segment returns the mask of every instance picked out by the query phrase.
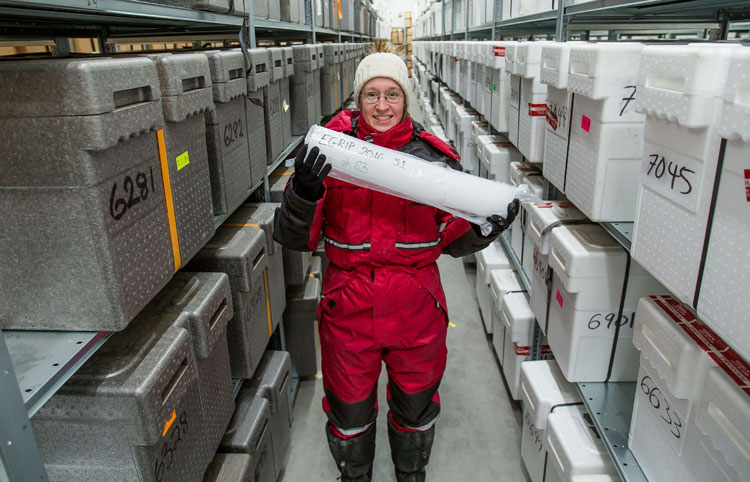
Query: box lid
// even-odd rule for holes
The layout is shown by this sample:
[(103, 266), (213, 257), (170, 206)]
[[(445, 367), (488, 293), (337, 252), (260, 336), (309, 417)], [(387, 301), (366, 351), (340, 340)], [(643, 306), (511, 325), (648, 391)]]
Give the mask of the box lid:
[(589, 416), (581, 406), (561, 407), (550, 414), (547, 421), (546, 440), (546, 445), (549, 451), (549, 470), (554, 470), (569, 477), (584, 475), (598, 475), (605, 474), (616, 475), (616, 471), (607, 452)]
[(627, 253), (603, 228), (595, 224), (580, 225), (561, 226), (553, 230), (550, 240), (550, 265), (565, 285), (568, 278), (595, 278), (624, 280)]
[(128, 105), (158, 100), (162, 95), (155, 64), (148, 59), (141, 57), (74, 59), (41, 59), (0, 62), (0, 73), (0, 117), (39, 117), (93, 115), (103, 114)]
[(582, 403), (576, 386), (566, 380), (556, 360), (537, 360), (524, 362), (521, 366), (520, 385), (526, 411), (531, 417), (531, 421), (537, 430), (545, 430), (548, 415), (559, 406), (577, 403)]
[(525, 346), (529, 345), (531, 328), (535, 322), (535, 317), (531, 309), (525, 293), (514, 292), (508, 292), (503, 298), (503, 305), (502, 310), (503, 316), (503, 320), (506, 330), (506, 336), (510, 336), (512, 342)]
[(530, 203), (525, 206), (527, 214), (527, 226), (526, 233), (536, 245), (542, 254), (549, 254), (549, 241), (550, 235), (553, 229), (559, 226), (569, 224), (580, 224), (581, 221), (588, 222), (586, 216), (581, 212), (570, 202), (556, 201), (538, 203)]

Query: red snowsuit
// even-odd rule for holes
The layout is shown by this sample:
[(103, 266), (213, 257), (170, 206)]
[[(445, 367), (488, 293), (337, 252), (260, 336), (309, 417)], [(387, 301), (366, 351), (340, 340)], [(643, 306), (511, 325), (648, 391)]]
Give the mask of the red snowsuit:
[[(388, 397), (390, 421), (402, 432), (427, 430), (433, 425), (440, 411), (438, 389), (446, 364), (447, 307), (436, 260), (443, 252), (459, 257), (482, 249), (493, 240), (477, 234), (468, 223), (439, 209), (353, 185), (330, 177), (324, 180), (325, 194), (317, 203), (305, 201), (287, 185), (282, 206), (276, 216), (275, 238), (290, 249), (315, 250), (322, 232), (329, 264), (323, 283), (323, 296), (318, 308), (324, 390), (323, 406), (337, 436), (345, 438), (361, 433), (376, 420), (376, 386), (383, 360), (389, 373)], [(326, 127), (387, 147), (459, 169), (458, 156), (453, 149), (408, 118), (384, 133), (376, 132), (362, 120), (357, 111), (342, 111)]]

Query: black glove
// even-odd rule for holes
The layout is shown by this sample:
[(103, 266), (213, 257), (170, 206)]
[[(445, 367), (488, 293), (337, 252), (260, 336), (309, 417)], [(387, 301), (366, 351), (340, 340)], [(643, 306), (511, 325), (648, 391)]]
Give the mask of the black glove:
[(520, 209), (520, 202), (517, 198), (507, 205), (507, 214), (505, 217), (495, 214), (487, 217), (487, 221), (492, 225), (491, 233), (483, 237), (494, 237), (500, 234), (508, 228), (514, 221)]
[(319, 149), (317, 146), (312, 148), (305, 159), (308, 147), (306, 143), (298, 152), (295, 158), (295, 171), (292, 181), (292, 188), (297, 195), (310, 202), (315, 202), (322, 198), (324, 190), (323, 185), (323, 181), (332, 168), (331, 164), (325, 164), (326, 157), (323, 153), (319, 155)]

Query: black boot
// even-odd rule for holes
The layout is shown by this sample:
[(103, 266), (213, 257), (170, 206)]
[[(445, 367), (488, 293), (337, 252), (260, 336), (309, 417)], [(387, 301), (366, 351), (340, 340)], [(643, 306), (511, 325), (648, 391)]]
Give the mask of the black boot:
[(376, 427), (374, 423), (365, 431), (355, 437), (347, 439), (342, 439), (331, 432), (328, 421), (326, 425), (326, 432), (330, 449), (341, 475), (340, 481), (345, 482), (370, 482), (372, 479), (372, 474), (373, 462), (375, 453)]
[(430, 454), (434, 439), (435, 428), (434, 425), (429, 429), (425, 431), (415, 432), (402, 432), (398, 431), (389, 418), (388, 423), (388, 432), (391, 449), (392, 458), (396, 471), (396, 478), (398, 482), (424, 482), (426, 476), (425, 467), (428, 463)]

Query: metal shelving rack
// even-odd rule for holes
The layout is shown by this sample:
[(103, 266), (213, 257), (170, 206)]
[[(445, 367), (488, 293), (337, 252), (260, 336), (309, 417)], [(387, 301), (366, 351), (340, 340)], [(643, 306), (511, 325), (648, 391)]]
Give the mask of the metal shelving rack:
[[(249, 0), (247, 17), (243, 17), (129, 0), (0, 0), (0, 38), (20, 41), (45, 39), (54, 41), (57, 46), (57, 55), (68, 55), (67, 39), (78, 36), (98, 39), (100, 52), (113, 53), (115, 43), (132, 43), (231, 40), (241, 40), (241, 29), (248, 29), (248, 47), (256, 48), (256, 36), (308, 41), (315, 44), (318, 39), (335, 40), (341, 38), (341, 31), (316, 27), (311, 0), (305, 0), (305, 24), (298, 24), (255, 18), (252, 11), (253, 2)], [(36, 412), (110, 336), (110, 332), (55, 332), (0, 330), (0, 481), (47, 481), (47, 476), (29, 420)], [(248, 191), (248, 197), (263, 187), (263, 197), (267, 202), (270, 197), (268, 177), (303, 142), (303, 136), (296, 136), (268, 168), (263, 178)], [(346, 32), (346, 41), (370, 40), (370, 35)], [(220, 225), (231, 213), (215, 217), (215, 226)], [(235, 397), (241, 387), (243, 380), (234, 380)]]
[[(458, 33), (465, 40), (516, 38), (520, 39), (543, 36), (564, 42), (573, 33), (587, 40), (591, 31), (603, 31), (609, 40), (619, 40), (622, 34), (666, 34), (664, 40), (673, 40), (667, 32), (695, 34), (701, 40), (726, 40), (730, 29), (747, 33), (750, 29), (750, 2), (739, 0), (595, 0), (576, 5), (566, 6), (565, 0), (558, 1), (558, 9), (518, 18), (500, 19), (504, 0), (494, 0), (494, 23), (487, 25), (468, 27), (468, 19), (464, 31), (456, 32), (454, 0), (450, 9), (445, 9), (445, 0), (440, 0), (443, 6), (442, 15), (443, 34), (420, 38), (419, 40), (455, 40)], [(577, 383), (578, 391), (623, 481), (628, 482), (648, 482), (627, 445), (636, 384), (628, 382)], [(629, 222), (599, 224), (629, 252), (631, 245), (634, 223)], [(531, 286), (518, 258), (512, 249), (508, 233), (504, 233), (499, 239), (519, 273), (523, 285), (528, 290)], [(537, 359), (540, 352), (541, 332), (535, 325), (530, 342), (532, 347), (530, 359)]]

